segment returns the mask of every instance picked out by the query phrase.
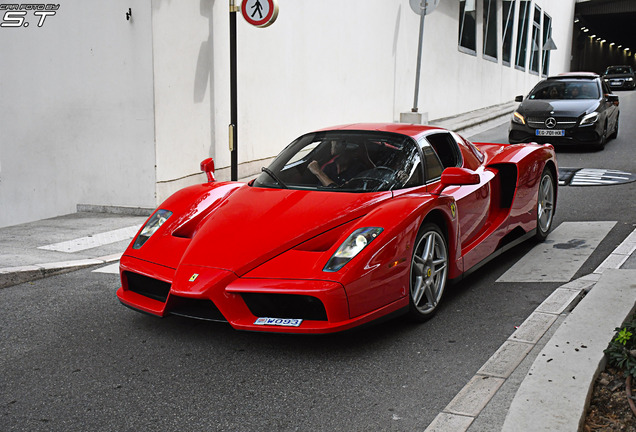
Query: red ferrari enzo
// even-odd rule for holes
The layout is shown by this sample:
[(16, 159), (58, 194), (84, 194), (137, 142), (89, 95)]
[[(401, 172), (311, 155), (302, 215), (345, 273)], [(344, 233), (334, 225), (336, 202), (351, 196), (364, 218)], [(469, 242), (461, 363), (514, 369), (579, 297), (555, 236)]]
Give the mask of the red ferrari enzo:
[(295, 140), (255, 179), (247, 183), (214, 181), (212, 159), (201, 162), (209, 182), (182, 189), (166, 200), (147, 221), (120, 260), (121, 286), (116, 295), (129, 308), (161, 317), (171, 314), (228, 323), (237, 330), (298, 333), (330, 333), (350, 329), (391, 315), (406, 314), (419, 322), (428, 319), (437, 309), (447, 285), (529, 237), (544, 241), (552, 225), (557, 195), (557, 165), (553, 147), (548, 144), (474, 144), (452, 132), (440, 128), (401, 124), (355, 124), (311, 132)]

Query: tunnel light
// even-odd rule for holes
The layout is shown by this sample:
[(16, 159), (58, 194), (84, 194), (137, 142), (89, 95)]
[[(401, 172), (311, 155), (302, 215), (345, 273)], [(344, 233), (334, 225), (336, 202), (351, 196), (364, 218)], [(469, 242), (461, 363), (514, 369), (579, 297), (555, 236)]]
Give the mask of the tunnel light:
[(589, 29), (585, 28), (583, 31), (586, 33), (589, 32)]
[(615, 43), (613, 42), (609, 44), (610, 47), (615, 45)]
[(606, 41), (606, 39), (602, 39), (601, 42), (601, 43), (605, 43)]

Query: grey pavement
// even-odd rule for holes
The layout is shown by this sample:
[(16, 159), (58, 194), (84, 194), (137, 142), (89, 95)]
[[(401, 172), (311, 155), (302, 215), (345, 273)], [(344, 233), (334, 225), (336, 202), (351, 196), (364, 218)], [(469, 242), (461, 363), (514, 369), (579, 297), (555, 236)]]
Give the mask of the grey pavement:
[[(583, 420), (596, 377), (605, 366), (604, 351), (617, 328), (633, 313), (636, 299), (636, 229), (593, 273), (566, 283), (554, 291), (502, 345), (428, 427), (426, 431), (454, 432), (547, 430), (551, 431), (576, 430)], [(16, 285), (41, 278), (92, 266), (116, 265), (126, 247), (152, 210), (137, 210), (135, 214), (79, 212), (72, 214), (13, 226), (0, 228), (0, 289), (17, 289)], [(515, 105), (510, 103), (430, 123), (457, 130), (468, 136), (507, 120)]]
[(0, 288), (6, 287), (94, 265), (117, 262), (132, 238), (148, 216), (132, 216), (120, 214), (83, 212), (73, 214), (12, 226), (0, 228)]

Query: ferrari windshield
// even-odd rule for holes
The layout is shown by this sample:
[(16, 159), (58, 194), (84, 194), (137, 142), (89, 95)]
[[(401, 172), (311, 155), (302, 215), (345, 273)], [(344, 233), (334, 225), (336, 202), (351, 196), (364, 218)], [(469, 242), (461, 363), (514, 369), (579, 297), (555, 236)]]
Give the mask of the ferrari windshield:
[(587, 80), (562, 80), (546, 80), (538, 84), (529, 95), (529, 99), (549, 99), (553, 100), (568, 99), (598, 99), (600, 96), (599, 87), (595, 81)]
[(269, 167), (264, 169), (253, 185), (257, 187), (283, 188), (353, 192), (364, 192), (387, 191), (421, 183), (422, 171), (419, 153), (415, 142), (407, 136), (391, 133), (352, 131), (325, 131), (304, 135), (285, 148)]

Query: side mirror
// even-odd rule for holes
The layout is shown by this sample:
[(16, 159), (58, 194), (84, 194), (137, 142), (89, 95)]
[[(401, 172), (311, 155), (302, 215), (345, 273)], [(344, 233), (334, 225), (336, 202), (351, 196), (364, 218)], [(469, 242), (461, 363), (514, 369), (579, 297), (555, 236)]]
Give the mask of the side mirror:
[(612, 94), (607, 94), (605, 95), (608, 102), (612, 103), (617, 106), (619, 105), (619, 99), (618, 95)]
[(430, 193), (439, 194), (448, 186), (455, 186), (473, 185), (481, 183), (479, 174), (469, 169), (456, 167), (449, 167), (442, 172), (440, 184)]
[(515, 97), (515, 102), (523, 102), (523, 96), (521, 95), (519, 95)]
[(207, 158), (200, 163), (200, 167), (201, 171), (205, 172), (207, 176), (208, 182), (213, 182), (216, 180), (214, 176), (215, 167), (214, 162), (212, 158)]

